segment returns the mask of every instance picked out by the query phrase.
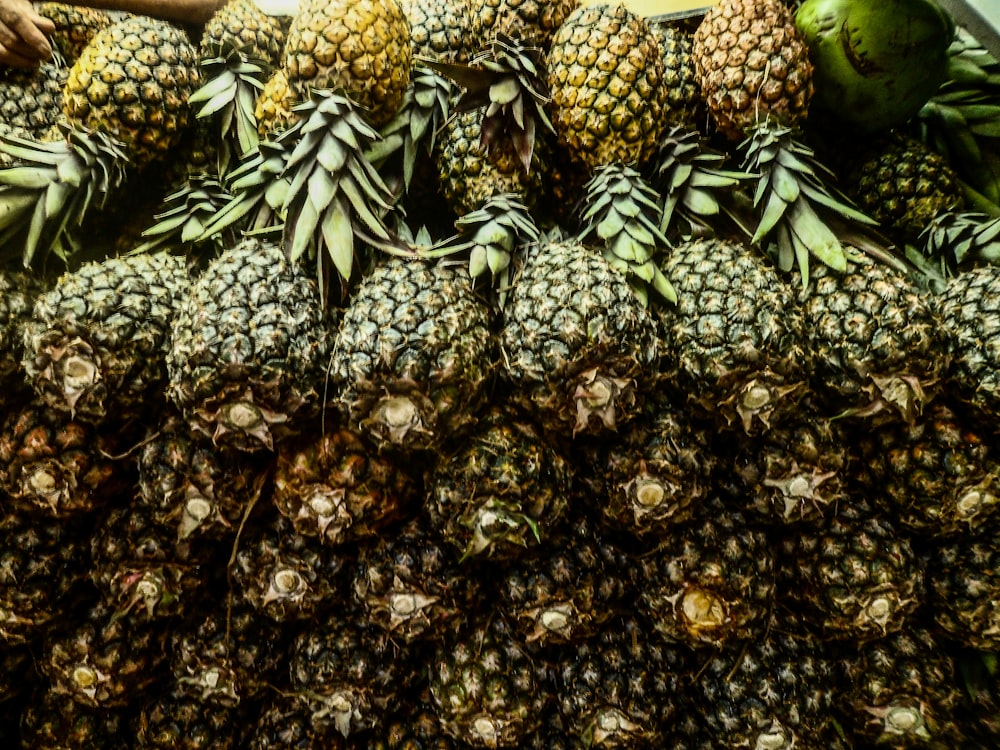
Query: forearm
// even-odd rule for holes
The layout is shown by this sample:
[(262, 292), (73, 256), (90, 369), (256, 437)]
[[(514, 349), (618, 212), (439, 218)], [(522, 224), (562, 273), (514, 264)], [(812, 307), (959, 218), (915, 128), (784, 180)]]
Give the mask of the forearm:
[(101, 9), (122, 11), (149, 16), (186, 24), (202, 24), (209, 20), (213, 13), (224, 4), (226, 0), (64, 0), (71, 5), (85, 5)]

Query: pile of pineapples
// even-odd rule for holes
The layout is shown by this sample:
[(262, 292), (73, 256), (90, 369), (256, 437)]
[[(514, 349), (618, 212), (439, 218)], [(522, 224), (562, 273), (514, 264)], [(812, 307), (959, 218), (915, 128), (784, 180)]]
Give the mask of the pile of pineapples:
[(947, 30), (918, 51), (934, 93), (901, 114), (879, 101), (880, 127), (837, 106), (796, 2), (727, 0), (694, 17), (645, 19), (618, 5), (551, 0), (303, 0), (292, 16), (266, 16), (252, 0), (230, 0), (203, 29), (44, 2), (38, 8), (56, 22), (57, 58), (31, 71), (3, 71), (0, 87), (0, 732), (5, 746), (43, 749), (634, 748), (797, 750), (882, 747), (951, 750), (1000, 747), (1000, 271), (1000, 64), (941, 14), (920, 17)]

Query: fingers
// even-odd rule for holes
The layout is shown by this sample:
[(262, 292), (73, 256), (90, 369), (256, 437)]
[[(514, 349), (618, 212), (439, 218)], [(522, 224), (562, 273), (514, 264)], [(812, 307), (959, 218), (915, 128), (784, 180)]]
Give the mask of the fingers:
[(36, 53), (33, 53), (29, 56), (8, 48), (4, 45), (0, 43), (0, 66), (6, 66), (22, 68), (27, 68), (36, 66), (40, 60)]
[(54, 25), (51, 20), (38, 14), (30, 2), (23, 0), (11, 0), (0, 4), (0, 45), (5, 51), (0, 56), (0, 60), (9, 64), (18, 64), (17, 60), (26, 60), (30, 64), (51, 58), (52, 51), (47, 36), (54, 31)]

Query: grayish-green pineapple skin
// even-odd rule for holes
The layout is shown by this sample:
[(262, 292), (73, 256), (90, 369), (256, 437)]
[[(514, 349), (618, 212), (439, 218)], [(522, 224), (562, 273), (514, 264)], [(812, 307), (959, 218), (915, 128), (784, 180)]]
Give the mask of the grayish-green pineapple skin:
[(249, 451), (274, 448), (274, 441), (298, 431), (309, 413), (317, 407), (327, 358), (328, 314), (322, 307), (318, 287), (303, 268), (289, 262), (277, 246), (248, 237), (219, 255), (193, 282), (188, 294), (180, 302), (167, 361), (169, 377), (167, 396), (195, 428), (218, 443)]
[(345, 312), (333, 345), (329, 378), (337, 395), (334, 401), (347, 418), (349, 425), (379, 446), (407, 451), (434, 447), (471, 425), (485, 401), (496, 363), (495, 340), (490, 330), (489, 309), (475, 293), (468, 272), (459, 265), (435, 263), (409, 257), (390, 258), (378, 266), (360, 283)]
[(23, 368), (40, 399), (56, 412), (97, 425), (109, 420), (124, 423), (154, 412), (162, 406), (167, 377), (166, 354), (178, 302), (189, 286), (189, 275), (185, 258), (165, 253), (131, 255), (86, 263), (60, 277), (49, 291), (37, 298), (31, 319), (24, 327)]
[(640, 301), (626, 279), (603, 258), (599, 250), (570, 239), (546, 239), (529, 250), (520, 276), (516, 277), (505, 312), (505, 321), (500, 340), (507, 377), (513, 388), (514, 400), (536, 414), (550, 435), (563, 441), (578, 434), (606, 434), (635, 416), (645, 392), (652, 382), (659, 351), (659, 338), (656, 320)]

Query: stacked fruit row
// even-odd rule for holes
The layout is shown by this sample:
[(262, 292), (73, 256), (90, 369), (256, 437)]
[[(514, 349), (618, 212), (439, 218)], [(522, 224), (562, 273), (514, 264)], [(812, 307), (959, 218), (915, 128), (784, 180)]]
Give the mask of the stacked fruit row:
[[(998, 745), (998, 476), (1000, 228), (995, 160), (1000, 66), (924, 0), (906, 7), (909, 50), (920, 54), (916, 89), (872, 76), (836, 94), (846, 75), (814, 14), (869, 10), (866, 29), (893, 28), (886, 4), (724, 0), (702, 17), (653, 24), (616, 5), (490, 0), (306, 0), (292, 18), (267, 17), (249, 0), (230, 0), (192, 43), (185, 30), (138, 15), (117, 19), (47, 3), (69, 66), (6, 74), (5, 102), (21, 102), (0, 139), (0, 246), (10, 261), (0, 273), (0, 637), (2, 737), (26, 748), (306, 748), (377, 747), (982, 748)], [(863, 110), (868, 84), (884, 87), (878, 111)], [(898, 76), (914, 73), (912, 59), (892, 49)], [(832, 102), (850, 102), (831, 129)]]

